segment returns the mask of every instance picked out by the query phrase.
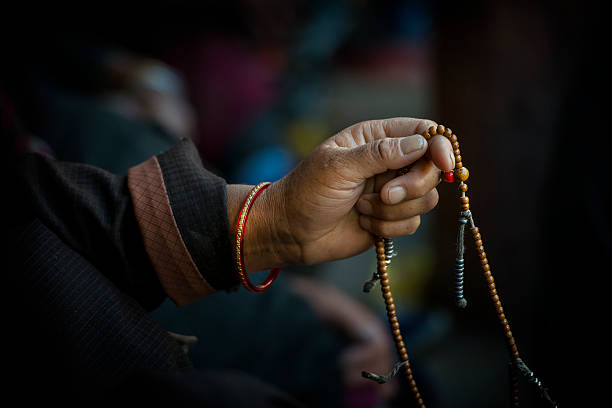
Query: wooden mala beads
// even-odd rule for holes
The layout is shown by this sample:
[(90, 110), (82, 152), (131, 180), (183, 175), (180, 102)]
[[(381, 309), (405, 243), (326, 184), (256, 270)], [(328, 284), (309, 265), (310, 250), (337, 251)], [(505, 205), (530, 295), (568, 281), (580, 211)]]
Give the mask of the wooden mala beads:
[[(463, 296), (464, 246), (464, 230), (467, 226), (471, 231), (485, 280), (488, 286), (489, 296), (497, 313), (497, 317), (502, 327), (511, 360), (510, 365), (510, 402), (513, 407), (519, 407), (519, 373), (526, 377), (529, 382), (537, 386), (543, 398), (552, 406), (556, 405), (541, 382), (526, 365), (521, 358), (499, 295), (485, 251), (481, 232), (474, 222), (470, 208), (470, 201), (467, 195), (469, 172), (463, 165), (461, 153), (456, 135), (449, 128), (440, 125), (431, 127), (421, 134), (428, 140), (435, 135), (443, 135), (451, 142), (455, 160), (455, 167), (453, 171), (445, 173), (442, 177), (448, 182), (458, 181), (460, 207), (459, 228), (457, 239), (456, 274), (456, 289), (455, 293), (457, 304), (460, 308), (466, 308), (467, 302)], [(402, 369), (419, 407), (423, 408), (425, 405), (413, 375), (405, 345), (401, 333), (395, 304), (392, 296), (388, 269), (394, 253), (392, 239), (377, 236), (375, 244), (377, 260), (377, 269), (372, 278), (364, 284), (364, 291), (369, 292), (374, 286), (376, 282), (380, 281), (381, 292), (385, 302), (388, 319), (398, 355), (400, 360), (389, 375), (379, 375), (367, 372), (361, 372), (364, 377), (383, 383), (387, 381)], [(399, 174), (405, 174), (409, 168), (399, 170)]]

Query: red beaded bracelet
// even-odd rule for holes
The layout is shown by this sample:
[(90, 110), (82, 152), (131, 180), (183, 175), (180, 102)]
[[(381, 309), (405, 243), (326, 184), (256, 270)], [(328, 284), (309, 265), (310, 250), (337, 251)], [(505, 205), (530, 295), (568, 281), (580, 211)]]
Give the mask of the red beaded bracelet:
[(280, 272), (280, 268), (273, 268), (262, 284), (255, 285), (250, 281), (244, 268), (244, 259), (242, 251), (246, 229), (246, 223), (251, 208), (255, 200), (265, 189), (272, 184), (269, 182), (262, 182), (255, 186), (249, 193), (243, 204), (238, 216), (238, 220), (236, 230), (235, 246), (236, 262), (238, 273), (242, 284), (249, 292), (259, 293), (263, 292), (269, 288), (278, 276)]

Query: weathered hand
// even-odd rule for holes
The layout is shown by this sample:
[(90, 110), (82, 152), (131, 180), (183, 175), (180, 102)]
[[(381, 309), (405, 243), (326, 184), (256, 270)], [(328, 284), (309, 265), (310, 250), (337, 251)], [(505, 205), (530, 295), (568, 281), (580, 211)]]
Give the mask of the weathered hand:
[[(314, 264), (353, 256), (371, 247), (374, 235), (393, 237), (414, 233), (420, 224), (420, 215), (432, 209), (437, 203), (438, 196), (435, 188), (440, 179), (440, 170), (452, 170), (454, 163), (450, 142), (442, 136), (435, 136), (428, 141), (418, 134), (436, 124), (429, 120), (406, 118), (393, 118), (362, 122), (345, 129), (322, 143), (289, 174), (266, 190), (251, 211), (260, 213), (254, 222), (264, 234), (252, 239), (250, 249), (246, 255), (247, 270), (252, 271), (289, 264)], [(412, 169), (406, 174), (398, 177), (397, 170), (412, 164)]]

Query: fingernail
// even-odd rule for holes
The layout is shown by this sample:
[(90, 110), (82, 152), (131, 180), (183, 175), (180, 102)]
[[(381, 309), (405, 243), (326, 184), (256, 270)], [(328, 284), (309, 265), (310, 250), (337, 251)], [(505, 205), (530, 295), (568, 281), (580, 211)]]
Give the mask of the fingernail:
[(388, 194), (388, 201), (392, 204), (396, 204), (402, 201), (406, 196), (406, 192), (404, 188), (400, 186), (396, 186), (389, 189)]
[(403, 137), (400, 143), (400, 148), (403, 154), (405, 155), (412, 152), (417, 151), (423, 148), (424, 144), (424, 138), (420, 135), (412, 135), (414, 136)]
[(357, 208), (359, 212), (365, 215), (371, 215), (372, 213), (372, 206), (370, 202), (369, 201), (362, 198), (362, 199), (359, 200), (357, 204)]
[(455, 166), (455, 157), (453, 153), (451, 153), (453, 152), (449, 153), (450, 161), (453, 169)]

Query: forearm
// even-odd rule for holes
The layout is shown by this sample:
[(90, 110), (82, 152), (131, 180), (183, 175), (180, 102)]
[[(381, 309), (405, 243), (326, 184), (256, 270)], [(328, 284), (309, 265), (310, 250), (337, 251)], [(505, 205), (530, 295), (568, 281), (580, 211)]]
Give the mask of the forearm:
[[(253, 204), (244, 228), (244, 240), (242, 249), (244, 260), (244, 269), (249, 273), (274, 268), (281, 268), (291, 264), (299, 264), (299, 248), (292, 236), (285, 212), (284, 194), (283, 194), (282, 180), (272, 184), (259, 195)], [(228, 185), (226, 190), (227, 198), (227, 209), (230, 228), (230, 236), (235, 240), (239, 214), (244, 202), (253, 186), (245, 185)]]

